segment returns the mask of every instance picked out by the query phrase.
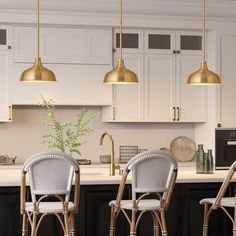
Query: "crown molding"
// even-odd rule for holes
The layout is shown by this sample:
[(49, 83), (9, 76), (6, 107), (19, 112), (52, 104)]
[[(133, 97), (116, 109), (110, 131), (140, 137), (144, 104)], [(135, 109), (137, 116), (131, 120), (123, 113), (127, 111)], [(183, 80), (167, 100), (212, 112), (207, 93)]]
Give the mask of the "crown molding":
[[(128, 1), (124, 1), (123, 8), (124, 14), (151, 15), (182, 16), (201, 16), (201, 1), (197, 0), (130, 0)], [(112, 14), (119, 13), (119, 0), (42, 0), (40, 6), (43, 11), (51, 11), (80, 12), (84, 12), (108, 14)], [(206, 13), (208, 17), (236, 18), (236, 0), (206, 0)], [(26, 0), (2, 0), (0, 3), (0, 9), (15, 10), (34, 10), (35, 6), (35, 2)]]

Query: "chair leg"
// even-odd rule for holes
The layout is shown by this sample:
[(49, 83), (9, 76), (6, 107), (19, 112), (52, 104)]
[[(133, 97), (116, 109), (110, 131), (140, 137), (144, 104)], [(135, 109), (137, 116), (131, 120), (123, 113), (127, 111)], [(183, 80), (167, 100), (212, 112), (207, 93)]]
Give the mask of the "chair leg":
[(110, 223), (109, 236), (115, 236), (116, 225), (117, 213), (117, 208), (115, 208), (114, 204), (113, 206), (112, 204), (111, 209)]
[(75, 232), (74, 217), (74, 213), (73, 210), (70, 214), (70, 225), (69, 229), (70, 227), (69, 234), (71, 236), (75, 236)]
[(37, 226), (37, 213), (35, 212), (33, 212), (32, 224), (31, 231), (31, 236), (37, 236), (36, 228)]
[(167, 236), (168, 234), (166, 224), (165, 217), (165, 213), (164, 209), (161, 209), (160, 211), (160, 215), (162, 227), (161, 228), (162, 236)]
[(130, 234), (130, 236), (136, 236), (136, 209), (132, 209), (131, 218)]
[(64, 221), (65, 231), (65, 235), (63, 236), (69, 236), (69, 221), (68, 212), (67, 209), (64, 213)]
[(155, 214), (153, 213), (155, 212), (151, 212), (153, 220), (153, 235), (155, 236), (159, 236), (159, 226), (157, 218)]
[(207, 213), (209, 213), (209, 208), (208, 203), (205, 203), (204, 206), (204, 212), (203, 227), (203, 231), (202, 236), (208, 236), (208, 231), (209, 219), (209, 215), (211, 215)]
[(236, 236), (236, 208), (234, 208), (234, 215), (233, 228), (233, 236)]
[(24, 213), (22, 219), (23, 217), (22, 222), (22, 236), (28, 236), (28, 222), (27, 215), (28, 214)]

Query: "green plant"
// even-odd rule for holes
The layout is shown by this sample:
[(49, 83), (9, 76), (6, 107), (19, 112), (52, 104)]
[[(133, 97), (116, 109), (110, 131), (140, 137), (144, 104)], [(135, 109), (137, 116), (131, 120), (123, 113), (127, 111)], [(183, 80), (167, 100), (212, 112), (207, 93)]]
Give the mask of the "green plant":
[(71, 155), (74, 153), (80, 154), (79, 148), (83, 144), (87, 142), (79, 140), (83, 137), (81, 136), (85, 136), (91, 133), (94, 130), (86, 126), (93, 120), (97, 113), (91, 113), (85, 117), (87, 110), (82, 108), (77, 115), (75, 122), (64, 122), (60, 121), (56, 114), (55, 107), (55, 100), (51, 98), (50, 99), (46, 99), (41, 95), (42, 102), (40, 105), (47, 110), (47, 115), (43, 122), (54, 131), (54, 134), (47, 134), (42, 136), (43, 143), (47, 145), (48, 148), (56, 148), (62, 151)]

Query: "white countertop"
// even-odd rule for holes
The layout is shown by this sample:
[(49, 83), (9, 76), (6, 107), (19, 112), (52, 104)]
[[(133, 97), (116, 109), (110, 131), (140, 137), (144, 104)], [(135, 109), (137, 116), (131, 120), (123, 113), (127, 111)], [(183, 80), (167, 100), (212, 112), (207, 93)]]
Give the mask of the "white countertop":
[[(117, 174), (116, 176), (109, 176), (109, 165), (98, 165), (81, 166), (81, 185), (93, 185), (116, 184), (120, 184), (121, 176)], [(211, 174), (196, 174), (195, 167), (186, 165), (188, 166), (179, 166), (177, 179), (176, 183), (201, 183), (218, 182), (222, 182), (227, 174), (227, 170), (218, 170)], [(21, 170), (22, 165), (15, 165), (13, 166), (0, 166), (0, 186), (20, 186), (20, 182)], [(128, 183), (130, 183), (131, 175), (129, 175), (128, 179)], [(236, 181), (236, 177), (232, 180)]]

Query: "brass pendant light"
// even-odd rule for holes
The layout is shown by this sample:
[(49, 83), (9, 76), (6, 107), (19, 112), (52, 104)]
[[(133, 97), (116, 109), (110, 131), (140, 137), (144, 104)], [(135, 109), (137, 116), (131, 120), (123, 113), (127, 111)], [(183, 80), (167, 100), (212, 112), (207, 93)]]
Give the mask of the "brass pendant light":
[(202, 30), (202, 48), (203, 46), (202, 53), (202, 59), (201, 66), (199, 70), (189, 75), (187, 82), (187, 84), (194, 85), (218, 85), (221, 83), (220, 78), (217, 74), (213, 72), (208, 69), (206, 60), (205, 59), (205, 33), (206, 35), (205, 28), (205, 0), (202, 0), (202, 6), (203, 4), (202, 11), (202, 25), (203, 23)]
[(125, 67), (123, 58), (122, 57), (122, 0), (120, 0), (120, 52), (117, 66), (107, 73), (104, 78), (104, 83), (117, 84), (135, 84), (139, 82), (136, 74)]
[(44, 67), (41, 62), (41, 59), (39, 55), (39, 50), (40, 52), (39, 45), (39, 0), (37, 0), (37, 42), (37, 56), (36, 56), (34, 65), (30, 68), (22, 72), (20, 80), (22, 82), (52, 82), (56, 81), (56, 78), (54, 73), (50, 70)]

